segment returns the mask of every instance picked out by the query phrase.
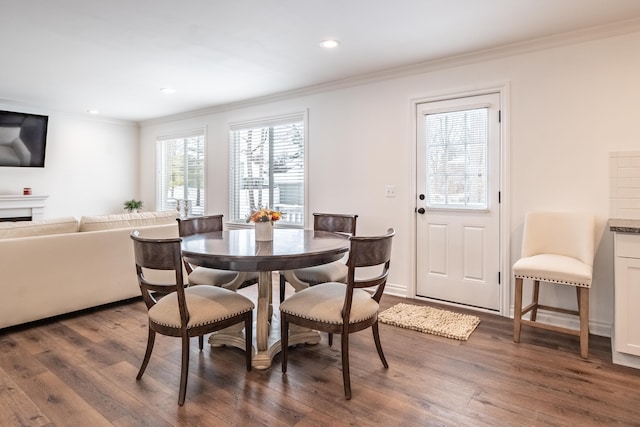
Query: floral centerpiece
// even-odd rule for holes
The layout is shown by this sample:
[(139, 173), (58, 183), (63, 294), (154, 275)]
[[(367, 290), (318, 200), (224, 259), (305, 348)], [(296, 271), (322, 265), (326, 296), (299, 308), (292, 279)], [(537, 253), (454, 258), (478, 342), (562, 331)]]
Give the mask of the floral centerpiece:
[(250, 215), (247, 217), (246, 222), (255, 222), (253, 223), (269, 222), (273, 225), (275, 221), (277, 221), (281, 218), (282, 214), (280, 212), (265, 208), (262, 208), (257, 210), (252, 211)]
[(256, 241), (273, 241), (273, 230), (274, 222), (279, 220), (282, 217), (280, 212), (265, 208), (260, 208), (262, 209), (255, 210), (247, 217), (246, 222), (251, 222), (255, 223), (255, 237)]

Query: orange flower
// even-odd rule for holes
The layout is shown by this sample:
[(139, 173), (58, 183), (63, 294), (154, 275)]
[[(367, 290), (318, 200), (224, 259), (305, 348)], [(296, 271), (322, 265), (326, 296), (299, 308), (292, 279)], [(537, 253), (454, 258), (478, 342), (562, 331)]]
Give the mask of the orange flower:
[(279, 220), (282, 216), (281, 212), (278, 212), (267, 208), (263, 208), (255, 211), (252, 211), (248, 217), (247, 216), (246, 222), (255, 222), (253, 223), (261, 222), (265, 222), (269, 221), (273, 223), (274, 222)]

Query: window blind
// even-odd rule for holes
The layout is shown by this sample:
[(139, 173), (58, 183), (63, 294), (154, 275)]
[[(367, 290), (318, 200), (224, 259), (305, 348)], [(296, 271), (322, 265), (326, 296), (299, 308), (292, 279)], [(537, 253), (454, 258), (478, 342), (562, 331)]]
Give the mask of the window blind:
[(159, 210), (176, 210), (180, 200), (185, 200), (188, 207), (188, 215), (205, 215), (205, 170), (204, 165), (205, 153), (204, 130), (196, 132), (192, 132), (157, 139), (157, 205)]
[(476, 108), (467, 110), (429, 114), (426, 119), (427, 157), (427, 207), (483, 209), (487, 209), (487, 172), (488, 108)]
[(305, 114), (301, 113), (271, 119), (233, 124), (230, 129), (230, 214), (232, 222), (243, 223), (252, 210), (260, 208), (270, 208), (284, 213), (278, 224), (304, 227), (305, 188)]

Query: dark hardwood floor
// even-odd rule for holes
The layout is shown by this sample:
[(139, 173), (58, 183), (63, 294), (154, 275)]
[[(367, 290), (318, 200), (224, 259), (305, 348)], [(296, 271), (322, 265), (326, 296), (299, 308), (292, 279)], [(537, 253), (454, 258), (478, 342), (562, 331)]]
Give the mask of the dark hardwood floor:
[[(590, 359), (580, 359), (578, 338), (524, 327), (520, 345), (512, 342), (512, 320), (478, 312), (481, 322), (468, 341), (462, 342), (381, 324), (381, 339), (390, 368), (382, 369), (369, 330), (351, 335), (351, 368), (353, 399), (344, 400), (340, 362), (339, 338), (330, 349), (324, 336), (320, 345), (295, 347), (291, 350), (287, 376), (282, 376), (277, 356), (271, 369), (246, 372), (242, 351), (232, 348), (197, 349), (197, 339), (192, 339), (189, 381), (185, 406), (177, 406), (181, 340), (159, 335), (148, 369), (141, 381), (134, 380), (146, 346), (146, 309), (140, 300), (36, 324), (0, 331), (0, 426), (220, 426), (224, 425), (313, 426), (486, 426), (551, 426), (640, 425), (640, 371), (612, 364), (609, 338), (591, 336)], [(386, 295), (382, 301), (384, 309), (398, 302), (425, 303)]]

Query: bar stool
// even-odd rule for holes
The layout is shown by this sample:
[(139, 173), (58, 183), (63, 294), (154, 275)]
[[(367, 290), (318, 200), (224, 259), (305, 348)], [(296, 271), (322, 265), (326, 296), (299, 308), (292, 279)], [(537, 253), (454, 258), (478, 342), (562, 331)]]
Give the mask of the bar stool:
[[(589, 291), (591, 286), (594, 254), (594, 219), (591, 215), (576, 213), (554, 212), (533, 212), (526, 215), (524, 228), (521, 258), (512, 266), (515, 279), (514, 326), (513, 339), (515, 343), (520, 342), (521, 326), (524, 325), (578, 336), (580, 340), (580, 353), (582, 358), (588, 358), (589, 323)], [(577, 310), (563, 308), (539, 304), (540, 281), (552, 284), (575, 287), (577, 294)], [(544, 310), (579, 316), (580, 328), (575, 329), (539, 322), (537, 318), (538, 310)], [(523, 308), (522, 304), (523, 282), (526, 278), (533, 281), (532, 303)], [(522, 316), (530, 312), (530, 320), (522, 319)]]

